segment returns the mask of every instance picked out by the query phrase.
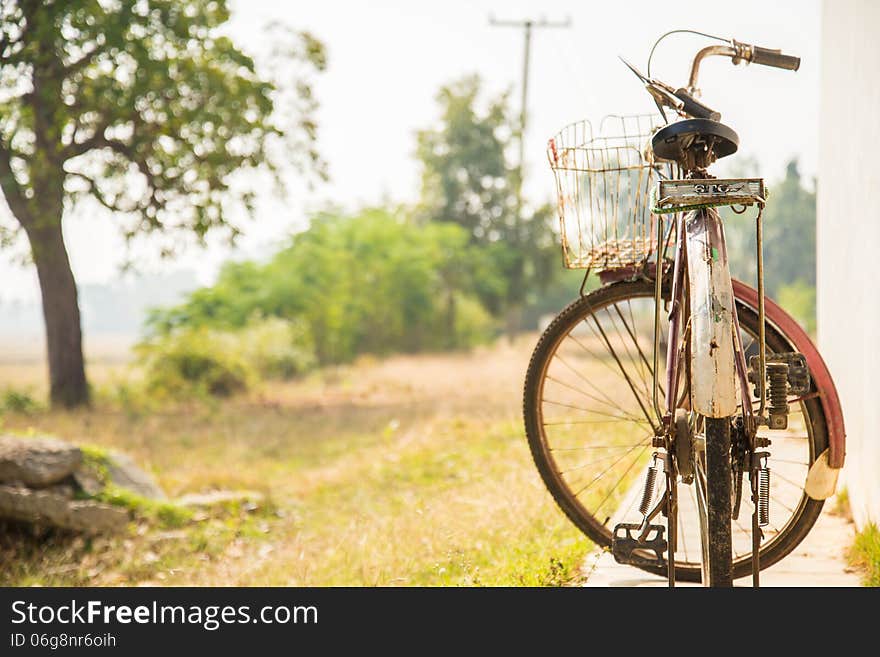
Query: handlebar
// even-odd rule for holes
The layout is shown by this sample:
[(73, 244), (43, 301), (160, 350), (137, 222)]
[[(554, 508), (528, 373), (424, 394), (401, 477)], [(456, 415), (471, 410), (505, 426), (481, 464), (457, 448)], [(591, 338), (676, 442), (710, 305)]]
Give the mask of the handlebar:
[(700, 64), (705, 57), (712, 56), (729, 56), (734, 64), (738, 64), (742, 62), (757, 64), (795, 71), (800, 67), (800, 58), (795, 56), (782, 54), (780, 50), (770, 49), (732, 40), (730, 46), (709, 46), (700, 50), (695, 57), (692, 63), (688, 86), (686, 91), (692, 95), (698, 95), (699, 91), (697, 84)]
[(800, 57), (782, 54), (780, 50), (773, 50), (751, 45), (752, 53), (751, 62), (757, 64), (769, 66), (788, 70), (797, 71), (800, 65)]
[(676, 89), (660, 81), (644, 75), (634, 66), (621, 57), (622, 62), (643, 82), (662, 113), (664, 106), (691, 117), (720, 121), (721, 115), (698, 100), (699, 92), (697, 85), (700, 65), (703, 59), (709, 56), (725, 56), (731, 58), (733, 64), (746, 63), (754, 63), (794, 71), (798, 70), (800, 63), (800, 57), (782, 54), (780, 50), (775, 50), (752, 45), (731, 39), (728, 45), (714, 45), (703, 48), (695, 55), (691, 68), (688, 87)]

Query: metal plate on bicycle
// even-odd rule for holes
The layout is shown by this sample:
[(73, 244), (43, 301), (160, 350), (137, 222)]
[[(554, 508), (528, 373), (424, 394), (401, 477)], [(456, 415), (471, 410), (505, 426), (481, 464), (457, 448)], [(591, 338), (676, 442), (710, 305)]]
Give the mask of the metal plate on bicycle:
[(664, 213), (711, 206), (763, 204), (767, 195), (762, 178), (742, 178), (740, 179), (704, 179), (670, 180), (661, 181), (657, 184), (655, 212)]
[[(650, 525), (645, 540), (640, 540), (635, 534), (641, 533), (642, 525), (622, 523), (615, 526), (612, 536), (612, 554), (617, 562), (631, 565), (652, 566), (665, 565), (663, 554), (667, 550), (668, 544), (664, 537), (666, 527), (662, 525)], [(655, 557), (645, 556), (644, 551), (653, 552)]]

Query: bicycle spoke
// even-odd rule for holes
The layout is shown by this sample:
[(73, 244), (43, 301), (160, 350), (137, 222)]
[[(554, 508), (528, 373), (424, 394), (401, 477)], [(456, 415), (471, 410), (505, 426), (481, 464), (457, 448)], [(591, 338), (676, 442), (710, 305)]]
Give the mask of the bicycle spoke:
[[(651, 377), (652, 385), (654, 376), (653, 366), (648, 360), (641, 348), (641, 346), (637, 338), (625, 321), (621, 316), (621, 318), (625, 327), (630, 335), (647, 370)], [(628, 298), (627, 303), (629, 310), (629, 314), (633, 326), (635, 326), (631, 304)], [(665, 391), (661, 382), (658, 381), (658, 389), (663, 396), (665, 396)]]
[(802, 491), (805, 485), (800, 485), (792, 481), (786, 477), (779, 473), (778, 469), (773, 471), (773, 477), (779, 479), (800, 491)]
[(772, 462), (779, 462), (798, 465), (805, 466), (809, 466), (809, 463), (787, 459), (775, 457), (771, 455), (770, 460)]
[[(568, 474), (567, 473), (584, 469), (598, 463), (606, 461), (616, 457), (616, 454), (612, 454), (597, 458), (579, 466), (574, 467), (559, 471), (560, 475)], [(628, 453), (647, 443), (647, 440), (644, 440), (634, 445), (626, 452)]]
[(620, 421), (629, 422), (635, 424), (644, 424), (644, 420), (632, 420), (618, 416), (611, 416), (612, 419), (591, 420), (569, 421), (547, 422), (542, 423), (542, 427), (553, 426), (585, 425), (598, 424), (611, 424)]
[[(770, 501), (783, 507), (788, 512), (793, 514), (796, 511), (791, 507), (785, 503), (779, 500), (777, 496), (771, 496)], [(797, 487), (800, 488), (802, 491), (802, 487)], [(778, 477), (778, 472), (777, 475)]]
[(597, 515), (599, 511), (609, 499), (613, 493), (639, 460), (644, 453), (644, 451), (651, 445), (645, 445), (626, 470), (617, 481), (602, 501), (596, 508)]
[(554, 356), (554, 358), (559, 360), (562, 364), (607, 400), (607, 404), (625, 413), (627, 412), (617, 404), (616, 404), (593, 383), (576, 370), (573, 366), (569, 365), (557, 352)]
[(633, 394), (651, 426), (656, 429), (649, 413), (643, 401), (622, 364), (616, 352), (611, 345), (595, 314), (593, 314), (593, 320), (601, 334), (604, 341), (621, 371)]
[[(635, 420), (639, 419), (629, 414), (623, 409), (618, 406), (614, 406), (603, 401), (576, 387), (556, 379), (552, 377), (548, 374), (546, 377), (547, 380), (552, 381), (569, 389), (585, 396), (590, 399), (594, 400), (617, 409), (624, 413), (628, 418)], [(614, 415), (604, 414), (610, 417), (620, 417)]]
[(594, 449), (624, 449), (634, 446), (630, 444), (625, 445), (594, 445), (578, 447), (566, 447), (550, 448), (550, 451), (574, 451)]
[[(642, 387), (643, 387), (646, 399), (650, 399), (651, 395), (645, 375), (644, 370), (641, 366), (641, 362), (633, 356), (617, 325), (617, 323), (613, 316), (607, 308), (605, 308), (606, 313), (609, 317), (616, 333), (630, 361), (635, 362), (637, 366), (636, 368), (641, 374)], [(614, 307), (623, 322), (625, 323), (617, 305), (615, 303)]]
[[(629, 454), (640, 445), (635, 445), (614, 462), (610, 467), (594, 478), (574, 494), (574, 497), (578, 497), (613, 469), (613, 467), (625, 458)], [(641, 453), (639, 453), (634, 461), (638, 459)], [(641, 450), (643, 451), (648, 447), (646, 446)]]
[(593, 409), (589, 409), (544, 398), (540, 401), (547, 403), (589, 413), (593, 413), (620, 420), (637, 424), (647, 424), (644, 420), (638, 419), (630, 419), (626, 417), (609, 414), (600, 412)]

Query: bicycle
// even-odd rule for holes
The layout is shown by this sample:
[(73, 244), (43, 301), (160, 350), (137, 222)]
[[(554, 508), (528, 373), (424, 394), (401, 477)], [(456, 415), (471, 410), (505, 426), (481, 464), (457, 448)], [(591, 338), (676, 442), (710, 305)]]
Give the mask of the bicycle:
[[(733, 40), (700, 49), (691, 65), (688, 87), (677, 89), (649, 76), (625, 62), (643, 83), (660, 110), (657, 115), (606, 117), (595, 137), (588, 121), (570, 125), (549, 141), (548, 155), (556, 182), (564, 266), (586, 270), (579, 297), (554, 319), (539, 340), (529, 364), (524, 387), (524, 421), (531, 453), (546, 486), (569, 519), (601, 548), (610, 549), (616, 560), (667, 577), (670, 587), (679, 579), (722, 588), (751, 573), (753, 586), (759, 586), (759, 572), (789, 554), (811, 530), (826, 499), (834, 493), (845, 450), (845, 431), (838, 397), (828, 369), (806, 332), (780, 307), (764, 295), (762, 217), (768, 193), (761, 178), (716, 179), (707, 171), (711, 163), (738, 150), (738, 135), (697, 98), (700, 61), (709, 56), (797, 71), (800, 58)], [(721, 208), (728, 207), (741, 222), (747, 210), (755, 210), (756, 287), (730, 278)], [(587, 291), (591, 273), (597, 273), (601, 287)], [(626, 522), (637, 507), (639, 522)], [(640, 495), (637, 483), (640, 472), (645, 480)]]

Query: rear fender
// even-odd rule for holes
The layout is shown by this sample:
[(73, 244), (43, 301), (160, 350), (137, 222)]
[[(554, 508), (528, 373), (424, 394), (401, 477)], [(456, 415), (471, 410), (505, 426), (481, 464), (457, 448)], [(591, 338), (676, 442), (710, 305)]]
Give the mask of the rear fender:
[[(845, 430), (844, 419), (838, 394), (829, 370), (826, 364), (809, 336), (796, 320), (770, 298), (765, 297), (765, 319), (780, 330), (791, 342), (795, 350), (805, 356), (811, 377), (814, 381), (816, 389), (822, 391), (819, 397), (826, 419), (829, 441), (829, 447), (823, 459), (830, 469), (839, 469), (843, 467), (845, 458)], [(740, 281), (734, 280), (733, 285), (735, 297), (740, 302), (757, 312), (758, 294), (754, 288)]]

